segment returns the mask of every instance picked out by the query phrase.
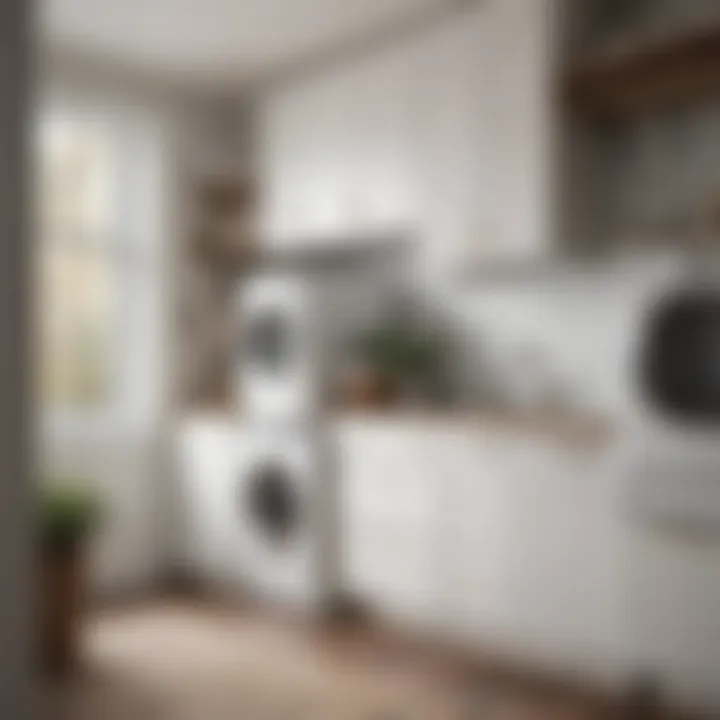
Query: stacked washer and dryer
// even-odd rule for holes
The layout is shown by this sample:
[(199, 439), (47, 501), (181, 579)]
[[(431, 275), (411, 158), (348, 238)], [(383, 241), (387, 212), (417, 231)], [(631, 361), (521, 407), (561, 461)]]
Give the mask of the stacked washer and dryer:
[(216, 581), (262, 601), (310, 612), (322, 611), (342, 590), (341, 555), (342, 549), (341, 468), (332, 427), (333, 399), (347, 346), (354, 334), (384, 311), (398, 282), (391, 262), (365, 257), (363, 262), (352, 261), (329, 266), (270, 266), (241, 281), (235, 298), (238, 326), (234, 382), (238, 414), (186, 433), (183, 448), (185, 504), (190, 516), (189, 540), (196, 567)]

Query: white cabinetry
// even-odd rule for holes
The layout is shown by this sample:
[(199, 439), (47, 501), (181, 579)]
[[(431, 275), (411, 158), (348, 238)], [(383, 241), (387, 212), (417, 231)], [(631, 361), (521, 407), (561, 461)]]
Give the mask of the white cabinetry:
[(471, 422), (357, 422), (342, 425), (346, 585), (394, 618), (411, 622), (473, 646), (517, 656), (563, 672), (585, 673), (591, 678), (604, 679), (618, 668), (620, 618), (616, 614), (621, 531), (615, 495), (593, 466), (592, 453), (537, 436), (478, 427)]
[(411, 113), (409, 73), (413, 70), (411, 56), (404, 47), (398, 47), (299, 81), (296, 85), (276, 91), (264, 99), (260, 118), (261, 172), (265, 197), (264, 214), (264, 236), (270, 244), (341, 242), (349, 235), (387, 233), (405, 229), (411, 221), (413, 199), (410, 137)]
[(551, 102), (552, 26), (549, 0), (504, 0), (450, 14), (433, 25), (362, 56), (345, 60), (267, 92), (260, 102), (260, 168), (265, 198), (264, 235), (268, 243), (343, 242), (346, 238), (409, 231), (419, 242), (425, 265), (435, 271), (458, 268), (470, 261), (523, 258), (545, 252), (550, 234), (552, 131)]
[(617, 629), (615, 612), (620, 540), (617, 499), (599, 472), (592, 457), (581, 451), (574, 451), (536, 442), (529, 443), (516, 454), (511, 476), (515, 478), (511, 520), (517, 524), (518, 541), (514, 569), (514, 589), (518, 603), (517, 648), (530, 658), (562, 671), (597, 677), (617, 667), (612, 646)]
[(227, 503), (227, 489), (230, 476), (233, 471), (233, 462), (242, 450), (242, 432), (223, 420), (189, 420), (184, 422), (178, 435), (179, 506), (181, 510), (179, 538), (183, 544), (179, 551), (189, 571), (206, 581), (221, 586), (227, 582), (228, 572), (233, 560), (229, 552), (232, 544), (225, 534), (231, 525), (227, 515), (235, 512), (235, 508)]
[(556, 94), (555, 73), (555, 29), (560, 15), (559, 4), (550, 0), (505, 0), (486, 4), (478, 68), (478, 81), (482, 88), (483, 164), (488, 170), (483, 186), (481, 240), (472, 246), (477, 249), (476, 259), (493, 261), (525, 260), (547, 254), (552, 248), (554, 221), (555, 152), (554, 147)]
[(411, 99), (412, 81), (416, 70), (412, 48), (404, 44), (369, 57), (350, 70), (343, 78), (344, 97), (341, 104), (346, 117), (345, 149), (348, 160), (346, 180), (348, 196), (346, 231), (377, 233), (402, 231), (415, 221), (413, 155), (411, 131), (413, 120)]
[(616, 490), (602, 474), (599, 458), (590, 451), (547, 438), (508, 433), (445, 431), (438, 443), (437, 462), (448, 480), (443, 537), (446, 573), (443, 579), (443, 611), (448, 633), (462, 640), (477, 643), (542, 664), (547, 669), (587, 675), (588, 679), (605, 680), (621, 670), (618, 664), (621, 623), (617, 607), (622, 537), (622, 523)]
[(543, 0), (505, 0), (463, 13), (442, 23), (424, 41), (422, 65), (418, 87), (418, 112), (419, 134), (417, 148), (419, 162), (421, 222), (426, 261), (430, 268), (460, 269), (468, 263), (498, 262), (539, 257), (550, 249), (552, 202), (553, 119), (551, 111), (553, 92), (551, 55), (553, 22), (549, 4)]
[(443, 472), (447, 490), (441, 510), (443, 516), (442, 549), (445, 559), (443, 565), (441, 613), (444, 631), (457, 639), (474, 643), (480, 639), (491, 645), (496, 637), (505, 638), (517, 626), (521, 612), (514, 586), (514, 570), (519, 543), (525, 530), (513, 517), (513, 484), (518, 482), (507, 466), (508, 460), (501, 442), (496, 437), (451, 429), (440, 432), (436, 440), (435, 464), (438, 472)]
[(423, 438), (414, 427), (402, 428), (391, 425), (348, 421), (340, 430), (342, 453), (344, 554), (343, 563), (345, 585), (380, 611), (399, 621), (425, 627), (434, 621), (437, 614), (438, 541), (437, 534), (439, 529), (437, 513), (441, 483), (430, 464), (422, 444)]
[(340, 184), (333, 176), (333, 168), (329, 159), (334, 156), (338, 121), (332, 113), (326, 114), (321, 99), (309, 88), (298, 88), (283, 92), (266, 101), (262, 109), (260, 122), (261, 142), (261, 179), (263, 187), (263, 237), (269, 243), (291, 243), (304, 242), (320, 232), (329, 232), (338, 221), (335, 215), (340, 204), (335, 196), (340, 192)]
[(418, 229), (421, 235), (424, 265), (439, 271), (451, 269), (474, 251), (473, 244), (490, 240), (484, 226), (486, 193), (483, 173), (488, 171), (483, 123), (485, 94), (479, 70), (483, 27), (483, 13), (476, 11), (447, 19), (422, 38), (419, 48), (415, 92), (415, 122), (413, 127), (419, 198)]
[(612, 668), (612, 641), (616, 629), (614, 607), (618, 561), (617, 507), (607, 485), (602, 483), (590, 453), (540, 438), (507, 436), (500, 433), (479, 435), (475, 440), (447, 437), (444, 452), (451, 456), (468, 458), (455, 476), (449, 500), (445, 551), (449, 568), (445, 599), (450, 632), (459, 637), (478, 640), (503, 651), (542, 663), (545, 667), (593, 675)]

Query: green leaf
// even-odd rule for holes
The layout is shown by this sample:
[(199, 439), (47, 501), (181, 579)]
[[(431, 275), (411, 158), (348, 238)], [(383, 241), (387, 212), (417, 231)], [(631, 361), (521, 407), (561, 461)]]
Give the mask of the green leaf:
[(101, 503), (98, 495), (91, 490), (77, 483), (53, 480), (43, 483), (40, 489), (38, 501), (38, 521), (37, 530), (43, 550), (60, 551), (71, 549), (88, 537), (97, 526), (101, 517)]

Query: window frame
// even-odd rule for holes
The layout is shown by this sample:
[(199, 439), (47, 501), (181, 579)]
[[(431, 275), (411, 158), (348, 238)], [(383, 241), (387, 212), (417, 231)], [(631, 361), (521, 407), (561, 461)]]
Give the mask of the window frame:
[[(160, 114), (152, 108), (88, 94), (50, 95), (40, 105), (35, 128), (39, 140), (45, 123), (60, 120), (104, 123), (117, 134), (117, 196), (114, 202), (120, 222), (106, 242), (89, 242), (91, 251), (105, 253), (114, 267), (112, 274), (117, 299), (112, 318), (113, 328), (111, 381), (107, 400), (94, 408), (69, 405), (43, 405), (40, 396), (41, 424), (52, 433), (86, 436), (114, 435), (119, 431), (140, 431), (156, 421), (161, 410), (162, 342), (166, 287), (163, 269), (167, 233), (168, 153), (167, 130)], [(142, 171), (149, 173), (150, 208), (135, 186)], [(37, 253), (42, 253), (45, 240), (39, 231)], [(78, 237), (78, 252), (83, 252), (83, 239)], [(75, 240), (61, 240), (68, 245), (68, 249)], [(139, 201), (144, 205), (139, 208), (131, 205)], [(137, 304), (143, 305), (143, 312), (138, 313)]]

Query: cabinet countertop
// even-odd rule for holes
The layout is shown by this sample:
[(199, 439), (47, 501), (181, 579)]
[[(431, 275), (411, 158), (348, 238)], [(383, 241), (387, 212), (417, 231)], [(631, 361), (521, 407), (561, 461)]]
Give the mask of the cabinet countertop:
[(334, 417), (339, 421), (369, 425), (376, 423), (391, 425), (426, 425), (453, 426), (479, 432), (487, 431), (513, 435), (536, 436), (574, 445), (596, 447), (610, 442), (614, 435), (615, 429), (611, 416), (591, 412), (568, 410), (539, 410), (526, 412), (500, 409), (416, 409), (405, 408), (380, 410), (349, 410), (336, 413)]
[[(390, 430), (397, 427), (431, 429), (435, 427), (442, 429), (454, 428), (471, 432), (483, 432), (500, 433), (504, 435), (544, 439), (573, 447), (593, 449), (608, 445), (616, 435), (617, 429), (612, 416), (596, 412), (572, 410), (548, 410), (520, 411), (500, 409), (466, 409), (407, 408), (349, 409), (335, 410), (327, 415), (333, 423), (371, 428), (381, 426)], [(183, 423), (195, 421), (226, 424), (230, 423), (242, 426), (250, 421), (241, 412), (234, 413), (229, 409), (209, 408), (187, 414), (183, 419)]]

